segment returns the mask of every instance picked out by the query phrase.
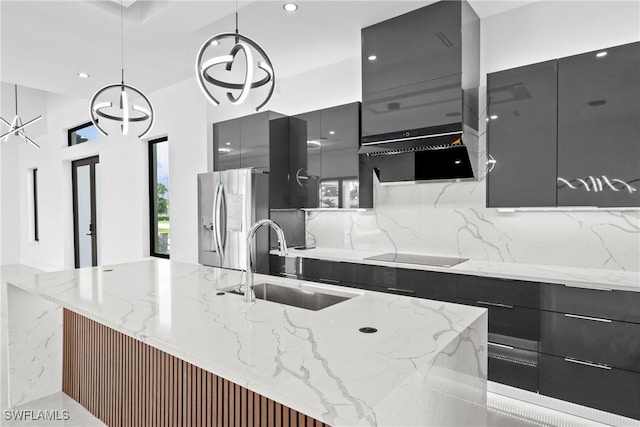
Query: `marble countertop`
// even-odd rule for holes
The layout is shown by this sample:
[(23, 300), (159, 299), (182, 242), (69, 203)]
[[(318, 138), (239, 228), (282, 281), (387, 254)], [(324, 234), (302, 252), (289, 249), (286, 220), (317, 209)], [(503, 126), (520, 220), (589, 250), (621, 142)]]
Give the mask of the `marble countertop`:
[[(478, 330), (486, 327), (486, 309), (366, 291), (350, 290), (356, 297), (319, 311), (310, 311), (259, 300), (253, 304), (244, 303), (241, 296), (230, 294), (218, 295), (218, 289), (237, 284), (241, 279), (241, 272), (158, 259), (132, 263), (39, 274), (25, 271), (21, 277), (12, 276), (11, 284), (94, 320), (331, 425), (375, 425), (380, 419), (376, 410), (396, 400), (407, 382), (415, 382), (419, 373), (429, 372), (445, 347), (451, 348), (464, 332), (466, 345), (473, 345), (471, 353), (480, 367), (486, 350), (486, 331)], [(345, 288), (255, 274), (256, 283), (267, 281), (293, 287), (305, 287), (345, 293)], [(378, 328), (376, 334), (363, 334), (357, 330), (365, 326)], [(403, 396), (400, 401), (414, 401), (413, 396)]]
[[(299, 257), (348, 262), (432, 271), (520, 280), (562, 284), (569, 286), (596, 289), (610, 289), (640, 292), (640, 272), (556, 266), (502, 262), (495, 262), (476, 260), (471, 259), (451, 267), (440, 267), (363, 259), (372, 256), (381, 254), (377, 253), (345, 249), (323, 248), (301, 250), (289, 249), (287, 257)], [(442, 256), (442, 254), (419, 254), (424, 255)], [(272, 254), (277, 255), (277, 251), (272, 251)]]

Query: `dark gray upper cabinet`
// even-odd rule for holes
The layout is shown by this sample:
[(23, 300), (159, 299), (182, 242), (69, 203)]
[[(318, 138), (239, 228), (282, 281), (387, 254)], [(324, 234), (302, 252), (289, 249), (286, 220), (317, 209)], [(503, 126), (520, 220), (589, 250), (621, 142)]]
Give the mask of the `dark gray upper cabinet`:
[[(460, 3), (451, 1), (440, 1), (440, 2), (376, 24), (362, 30), (362, 54), (363, 94), (369, 94), (461, 73)], [(374, 60), (368, 59), (373, 55), (377, 58)]]
[(494, 73), (488, 75), (488, 98), (487, 149), (489, 159), (495, 160), (487, 177), (487, 207), (556, 207), (556, 156), (557, 134), (556, 120), (557, 110), (557, 61), (554, 60)]
[[(251, 167), (270, 174), (270, 209), (286, 209), (312, 207), (317, 207), (317, 182), (306, 178), (307, 162), (307, 130), (305, 121), (268, 111), (213, 124), (214, 146), (214, 170), (222, 170)], [(316, 182), (314, 191), (309, 190), (309, 185)]]
[(270, 119), (272, 118), (269, 112), (263, 112), (240, 118), (241, 160), (241, 167), (252, 167), (261, 171), (269, 171), (270, 154), (269, 150), (270, 140)]
[(499, 207), (593, 206), (598, 207), (640, 207), (640, 42), (629, 44), (495, 73), (488, 75), (488, 152), (491, 170), (487, 179), (487, 207)]
[(240, 154), (241, 150), (240, 145), (240, 119), (235, 119), (213, 124), (214, 152), (214, 166), (215, 170), (219, 171), (231, 169), (236, 169), (241, 167)]
[(640, 206), (640, 133), (640, 42), (564, 58), (559, 60), (558, 87), (558, 206), (586, 206), (613, 207)]
[(363, 141), (369, 138), (388, 137), (405, 131), (464, 123), (477, 130), (477, 88), (479, 84), (479, 18), (465, 0), (438, 2), (370, 26), (361, 30), (362, 50), (362, 133)]
[(306, 134), (307, 172), (310, 192), (314, 189), (318, 208), (372, 208), (372, 199), (373, 185), (372, 170), (362, 160), (358, 153), (360, 137), (360, 103), (357, 102), (296, 115), (295, 117), (306, 122)]

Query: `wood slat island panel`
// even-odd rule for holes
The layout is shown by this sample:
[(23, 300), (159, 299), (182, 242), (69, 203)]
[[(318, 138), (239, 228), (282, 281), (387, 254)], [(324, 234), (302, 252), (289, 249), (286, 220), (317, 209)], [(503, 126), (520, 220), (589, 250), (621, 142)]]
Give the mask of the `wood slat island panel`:
[(180, 359), (69, 310), (65, 309), (63, 316), (63, 373), (62, 390), (109, 426), (213, 427), (250, 426), (288, 427), (299, 426), (325, 427), (324, 423), (296, 411)]

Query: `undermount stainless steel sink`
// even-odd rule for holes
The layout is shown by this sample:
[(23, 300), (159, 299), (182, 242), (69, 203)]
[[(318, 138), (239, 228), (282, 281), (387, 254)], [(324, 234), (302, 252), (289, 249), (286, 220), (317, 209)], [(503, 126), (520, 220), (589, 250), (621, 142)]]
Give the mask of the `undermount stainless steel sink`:
[[(257, 299), (278, 303), (314, 311), (317, 311), (360, 295), (359, 293), (344, 292), (324, 289), (320, 289), (310, 286), (303, 286), (299, 288), (290, 287), (267, 283), (255, 284), (253, 288)], [(243, 291), (237, 286), (226, 288), (221, 290), (225, 292), (242, 295)]]

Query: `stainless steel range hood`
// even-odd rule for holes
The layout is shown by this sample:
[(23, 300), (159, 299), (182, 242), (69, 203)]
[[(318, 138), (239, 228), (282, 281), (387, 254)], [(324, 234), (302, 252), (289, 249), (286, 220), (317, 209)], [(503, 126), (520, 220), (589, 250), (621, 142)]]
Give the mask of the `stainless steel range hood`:
[(474, 179), (478, 179), (478, 143), (479, 19), (468, 3), (464, 0), (438, 2), (363, 29), (362, 34), (363, 99), (362, 108), (362, 133), (360, 153), (370, 164), (381, 182), (393, 182)]

